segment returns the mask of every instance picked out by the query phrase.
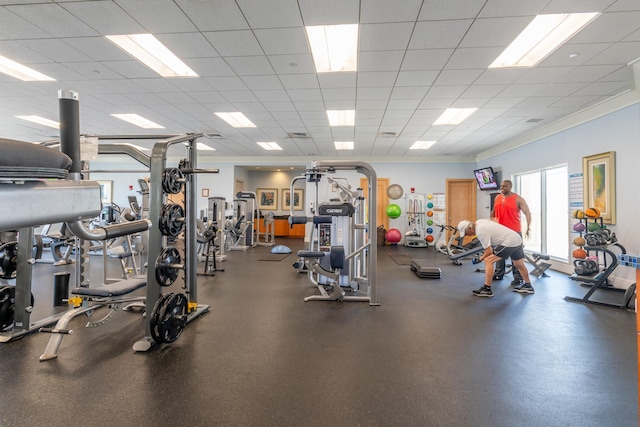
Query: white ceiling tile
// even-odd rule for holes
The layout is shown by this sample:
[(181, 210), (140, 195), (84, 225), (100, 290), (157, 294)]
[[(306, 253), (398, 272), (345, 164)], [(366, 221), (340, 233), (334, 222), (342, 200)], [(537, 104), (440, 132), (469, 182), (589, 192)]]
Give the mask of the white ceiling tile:
[(235, 73), (222, 58), (190, 58), (183, 61), (198, 74), (201, 78), (210, 77), (214, 77), (233, 76)]
[(206, 32), (202, 34), (209, 40), (217, 52), (221, 55), (226, 57), (235, 56), (243, 56), (262, 55), (263, 51), (252, 31), (248, 30), (238, 30), (234, 31), (226, 31)]
[(35, 52), (56, 62), (84, 62), (89, 61), (92, 59), (80, 51), (59, 40), (53, 39), (46, 40), (23, 40), (19, 42), (21, 44)]
[(517, 105), (518, 108), (544, 108), (550, 106), (562, 98), (556, 96), (556, 97), (551, 96), (543, 97), (538, 96), (536, 97), (531, 97), (522, 101), (522, 102)]
[[(130, 34), (151, 32), (138, 21), (125, 12), (121, 7), (114, 2), (110, 1), (85, 1), (83, 2), (71, 2), (64, 5), (65, 9), (87, 25), (94, 29), (101, 35), (114, 34)], [(193, 25), (189, 28), (194, 29)], [(149, 9), (147, 12), (152, 13)]]
[(302, 16), (304, 26), (325, 25), (354, 24), (359, 22), (360, 9), (359, 0), (325, 0), (321, 1), (313, 0), (299, 0), (298, 2)]
[(460, 96), (467, 98), (490, 98), (495, 96), (503, 90), (507, 85), (472, 85), (467, 88)]
[(640, 47), (640, 42), (621, 42), (623, 43), (618, 43), (606, 49), (585, 63), (585, 65), (593, 65), (616, 64), (624, 65), (633, 61), (639, 57)]
[(356, 80), (357, 74), (354, 72), (348, 72), (344, 73), (318, 73), (318, 79), (321, 88), (355, 88), (356, 84)]
[(423, 99), (400, 99), (396, 100), (392, 99), (388, 102), (387, 111), (392, 110), (401, 110), (406, 111), (410, 110), (412, 111), (416, 109), (419, 105)]
[(420, 50), (410, 50), (406, 51), (402, 64), (401, 69), (406, 71), (415, 70), (441, 70), (449, 60), (455, 49), (422, 49)]
[(459, 47), (505, 47), (509, 45), (532, 20), (534, 16), (526, 17), (490, 18), (475, 20), (461, 42)]
[(242, 79), (245, 84), (249, 89), (254, 90), (276, 90), (283, 89), (283, 87), (279, 80), (277, 76), (273, 75), (266, 76), (243, 76)]
[[(114, 77), (137, 78), (151, 78), (158, 77), (158, 74), (138, 61), (131, 60), (129, 61), (108, 61), (98, 64), (100, 67), (104, 66), (113, 71), (115, 73), (109, 74)], [(100, 70), (102, 78), (104, 78), (105, 69), (95, 68)], [(74, 64), (74, 68), (78, 64)]]
[(625, 42), (640, 41), (640, 28), (623, 39), (621, 40)]
[(198, 91), (200, 92), (190, 93), (190, 96), (197, 102), (205, 104), (215, 102), (225, 102), (227, 101), (220, 93), (212, 91)]
[(58, 37), (68, 37), (89, 36), (98, 34), (95, 30), (71, 14), (58, 4), (34, 4), (32, 5), (18, 5), (6, 6), (8, 10), (31, 22), (52, 35)]
[(265, 56), (247, 56), (245, 57), (233, 57), (227, 58), (227, 62), (229, 65), (238, 76), (251, 75), (269, 75), (275, 73), (269, 62)]
[(241, 78), (234, 76), (227, 76), (225, 77), (206, 77), (203, 79), (216, 90), (248, 90), (248, 87), (244, 83)]
[(323, 100), (321, 91), (318, 89), (295, 89), (287, 91), (288, 95), (292, 102), (298, 102), (303, 101), (307, 102), (311, 101), (316, 102), (320, 102)]
[(570, 72), (576, 69), (575, 67), (537, 67), (530, 69), (513, 83), (518, 84), (545, 83), (551, 83), (555, 81), (562, 81), (563, 77)]
[(398, 73), (394, 72), (359, 72), (358, 77), (357, 84), (358, 88), (371, 87), (390, 87), (394, 86)]
[[(390, 71), (398, 71), (405, 55), (405, 51), (371, 51), (369, 52), (360, 52), (358, 58), (358, 71), (361, 72)], [(424, 69), (422, 67), (418, 69)]]
[(92, 59), (96, 61), (127, 60), (132, 59), (129, 55), (102, 36), (98, 36), (94, 37), (82, 37), (66, 38), (60, 39), (75, 49), (80, 51)]
[(248, 29), (249, 25), (234, 0), (216, 0), (215, 3), (206, 1), (180, 0), (174, 0), (178, 6), (197, 27), (201, 31), (220, 31), (227, 30)]
[(484, 108), (491, 109), (506, 109), (513, 108), (521, 102), (527, 98), (525, 97), (507, 97), (499, 98), (497, 97), (492, 99), (483, 105), (483, 110)]
[(292, 102), (287, 101), (285, 102), (263, 102), (264, 107), (265, 105), (266, 110), (270, 112), (277, 111), (296, 111), (296, 110)]
[(593, 66), (586, 66), (578, 67), (566, 74), (555, 79), (556, 82), (589, 82), (598, 80), (622, 68), (627, 68), (616, 65), (595, 65)]
[(262, 102), (286, 102), (290, 101), (289, 95), (288, 95), (287, 91), (283, 90), (254, 90), (253, 92), (256, 97)]
[(459, 0), (455, 1), (445, 0), (425, 0), (421, 9), (419, 17), (419, 21), (434, 20), (446, 20), (472, 18), (476, 17), (486, 3), (486, 0)]
[[(392, 87), (377, 88), (369, 87), (357, 87), (357, 99), (361, 100), (372, 99), (385, 100), (390, 97), (393, 89)], [(405, 89), (410, 89), (409, 87)]]
[(359, 51), (364, 52), (369, 51), (402, 50), (406, 49), (413, 30), (414, 24), (412, 23), (392, 23), (370, 24), (363, 24), (360, 26), (359, 47)]
[(546, 86), (546, 84), (514, 84), (509, 86), (498, 95), (498, 97), (509, 97), (513, 98), (520, 97), (527, 97), (531, 96)]
[(540, 88), (540, 89), (535, 91), (534, 96), (568, 96), (573, 93), (582, 88), (587, 84), (585, 83), (552, 83)]
[(473, 21), (469, 20), (450, 20), (448, 21), (432, 21), (418, 22), (415, 26), (409, 45), (409, 49), (423, 49), (456, 48), (468, 30)]
[[(197, 30), (195, 26), (172, 0), (116, 0), (116, 3), (145, 28), (149, 33), (165, 33), (169, 29), (173, 32), (188, 32)], [(114, 22), (109, 18), (110, 23)]]
[(302, 25), (300, 11), (296, 0), (280, 0), (276, 2), (267, 2), (260, 0), (237, 0), (244, 16), (252, 28), (268, 28), (291, 27), (298, 27)]
[(315, 68), (311, 54), (281, 55), (269, 55), (268, 59), (276, 73), (281, 74), (307, 74), (316, 73)]
[[(455, 98), (451, 99), (452, 98), (429, 98), (428, 94), (419, 106), (419, 109), (440, 109), (442, 110), (450, 107), (455, 100)], [(442, 113), (440, 112), (439, 116)]]
[(293, 101), (293, 104), (298, 111), (303, 112), (321, 112), (326, 115), (326, 108), (323, 101)]
[(634, 12), (611, 12), (600, 15), (573, 37), (572, 36), (571, 43), (617, 42), (628, 36), (640, 28), (640, 11)]
[(332, 89), (330, 88), (328, 89), (322, 89), (322, 96), (325, 102), (330, 101), (350, 101), (355, 102), (356, 96), (356, 88), (336, 88)]
[(597, 95), (614, 95), (620, 93), (625, 90), (629, 88), (629, 83), (613, 82), (596, 82), (591, 84), (590, 84), (579, 90), (572, 95), (582, 96)]
[(528, 70), (524, 69), (506, 68), (502, 68), (500, 69), (488, 69), (483, 72), (476, 80), (473, 84), (481, 84), (485, 85), (498, 84), (511, 84), (524, 74)]
[(599, 79), (599, 81), (630, 81), (631, 78), (629, 66), (622, 66), (617, 70)]
[(397, 86), (394, 87), (390, 97), (390, 99), (422, 99), (426, 94), (428, 90), (428, 86), (415, 86), (413, 87), (409, 86), (403, 87)]
[(300, 54), (309, 53), (309, 49), (304, 29), (300, 27), (292, 28), (264, 29), (254, 31), (256, 37), (262, 49), (267, 55), (290, 54)]
[(380, 110), (385, 111), (388, 101), (384, 100), (366, 100), (356, 99), (356, 106), (358, 114), (362, 110)]
[(488, 0), (478, 15), (479, 18), (523, 16), (530, 16), (533, 20), (533, 16), (541, 13), (545, 6), (549, 5), (549, 0), (529, 0), (524, 3), (516, 2), (509, 0)]
[(395, 86), (428, 86), (432, 85), (438, 76), (439, 72), (431, 70), (424, 71), (399, 71)]
[[(612, 43), (602, 43), (580, 44), (566, 43), (558, 48), (537, 65), (540, 66), (580, 66), (595, 56), (613, 45)], [(569, 57), (573, 54), (579, 54), (575, 57)]]
[(279, 76), (280, 80), (282, 84), (285, 89), (305, 89), (309, 88), (313, 89), (319, 87), (318, 79), (316, 74), (292, 74), (288, 75), (283, 75)]
[(417, 15), (422, 5), (423, 0), (403, 0), (402, 7), (398, 7), (397, 3), (386, 0), (361, 0), (360, 11), (360, 23), (367, 23), (394, 22), (402, 22), (415, 21)]
[(142, 79), (132, 79), (130, 80), (147, 91), (155, 93), (170, 92), (178, 91), (178, 88), (173, 85), (169, 80), (162, 78), (144, 78)]
[(458, 48), (448, 61), (445, 68), (448, 69), (486, 69), (499, 56), (503, 49), (494, 47), (486, 48), (479, 47), (475, 48)]
[(599, 95), (587, 95), (577, 96), (573, 96), (567, 97), (562, 98), (553, 104), (553, 106), (558, 107), (579, 108), (583, 108), (585, 107), (595, 100), (599, 99)]
[(200, 33), (193, 32), (191, 33), (181, 33), (159, 34), (156, 37), (170, 50), (177, 56), (182, 59), (191, 58), (203, 58), (216, 57), (220, 56), (212, 46), (210, 42)]
[(452, 85), (471, 84), (485, 71), (481, 69), (470, 69), (468, 70), (444, 70), (439, 74), (433, 85)]
[(347, 101), (339, 100), (325, 100), (325, 105), (327, 110), (355, 110), (355, 100), (345, 100)]
[(0, 39), (12, 39), (35, 38), (44, 38), (48, 36), (48, 33), (40, 28), (12, 12), (8, 9), (3, 7), (4, 8), (0, 8)]
[(224, 90), (219, 90), (220, 95), (221, 95), (228, 101), (232, 103), (237, 103), (257, 102), (259, 101), (252, 91), (238, 91), (232, 90), (228, 91)]

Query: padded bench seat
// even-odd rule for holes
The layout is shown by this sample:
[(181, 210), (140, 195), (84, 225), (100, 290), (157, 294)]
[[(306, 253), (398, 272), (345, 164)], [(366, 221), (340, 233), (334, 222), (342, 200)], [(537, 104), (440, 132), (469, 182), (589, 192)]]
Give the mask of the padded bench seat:
[(83, 287), (76, 287), (72, 289), (71, 293), (75, 295), (98, 297), (113, 297), (125, 295), (145, 286), (146, 284), (146, 276), (137, 276), (132, 278), (108, 284), (93, 288)]

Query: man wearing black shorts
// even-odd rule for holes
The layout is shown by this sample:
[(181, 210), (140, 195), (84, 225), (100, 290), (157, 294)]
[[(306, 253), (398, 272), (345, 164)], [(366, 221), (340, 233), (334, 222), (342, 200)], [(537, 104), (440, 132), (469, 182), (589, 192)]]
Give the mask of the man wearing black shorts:
[(494, 221), (486, 219), (480, 219), (475, 224), (470, 221), (464, 220), (459, 223), (457, 227), (461, 235), (472, 236), (476, 236), (485, 250), (479, 260), (484, 261), (485, 265), (485, 282), (484, 286), (477, 290), (473, 290), (473, 294), (480, 297), (493, 297), (493, 292), (491, 288), (494, 271), (494, 263), (497, 261), (511, 258), (513, 265), (521, 274), (525, 284), (514, 289), (518, 293), (532, 294), (535, 292), (530, 283), (530, 278), (524, 262), (523, 242), (521, 236), (514, 231)]

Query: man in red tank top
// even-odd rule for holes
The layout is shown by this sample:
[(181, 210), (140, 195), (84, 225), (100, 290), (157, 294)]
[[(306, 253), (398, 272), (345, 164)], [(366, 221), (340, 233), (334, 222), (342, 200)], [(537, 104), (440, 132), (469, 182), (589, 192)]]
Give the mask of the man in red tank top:
[[(525, 215), (527, 226), (525, 235), (528, 236), (531, 223), (531, 214), (528, 206), (525, 200), (517, 194), (512, 192), (512, 182), (509, 180), (503, 180), (500, 186), (500, 193), (496, 196), (491, 214), (491, 218), (503, 225), (517, 232), (522, 236), (521, 221), (521, 213)], [(493, 279), (502, 280), (505, 270), (505, 259), (497, 262)], [(513, 269), (514, 279), (511, 284), (513, 286), (518, 286), (522, 284), (522, 277), (518, 271)]]

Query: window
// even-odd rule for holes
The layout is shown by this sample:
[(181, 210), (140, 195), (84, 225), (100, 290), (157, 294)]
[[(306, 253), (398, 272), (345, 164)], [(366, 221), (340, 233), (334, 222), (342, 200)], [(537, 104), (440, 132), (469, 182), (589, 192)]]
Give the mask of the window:
[(532, 221), (529, 237), (525, 241), (525, 250), (533, 252), (542, 252), (560, 260), (567, 261), (569, 249), (568, 225), (568, 167), (565, 165), (516, 175), (514, 179), (515, 191), (526, 201), (531, 211)]

